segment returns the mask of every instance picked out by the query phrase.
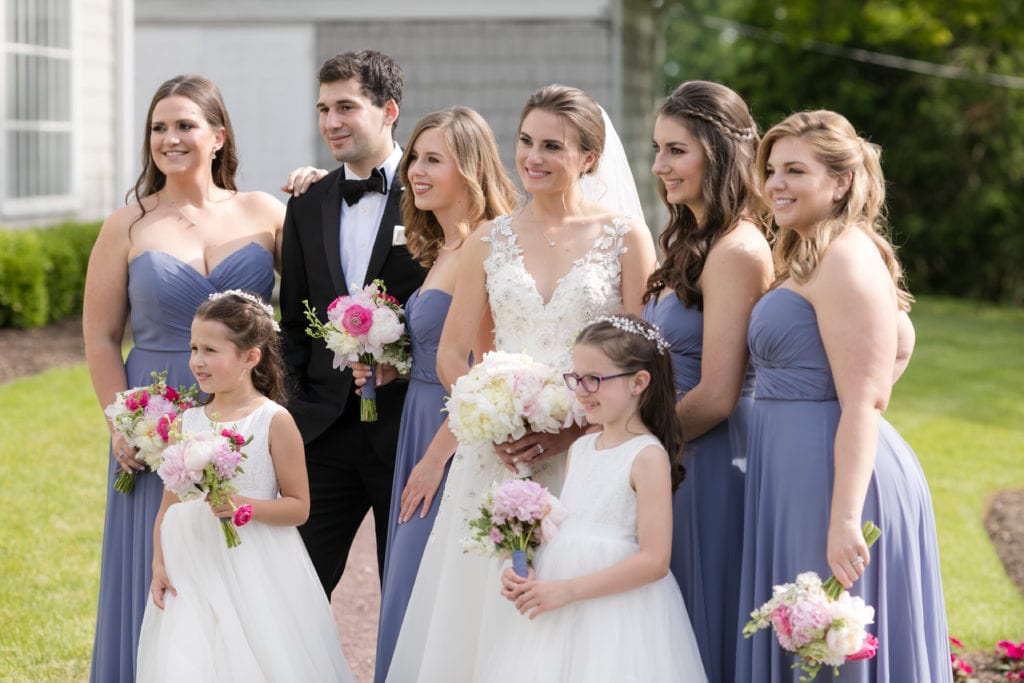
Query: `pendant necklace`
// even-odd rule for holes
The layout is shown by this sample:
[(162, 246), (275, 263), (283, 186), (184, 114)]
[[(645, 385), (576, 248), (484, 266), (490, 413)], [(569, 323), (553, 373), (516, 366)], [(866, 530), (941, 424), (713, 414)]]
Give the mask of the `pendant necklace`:
[(175, 210), (178, 215), (178, 221), (183, 220), (188, 223), (190, 228), (197, 226), (197, 221), (191, 219), (187, 217), (172, 200), (170, 203)]

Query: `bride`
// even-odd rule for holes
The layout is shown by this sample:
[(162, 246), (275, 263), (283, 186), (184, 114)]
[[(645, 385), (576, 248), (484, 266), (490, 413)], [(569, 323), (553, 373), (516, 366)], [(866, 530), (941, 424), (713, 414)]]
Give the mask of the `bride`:
[[(528, 200), (518, 212), (498, 217), (475, 232), (461, 249), (455, 292), (438, 349), (438, 374), (444, 386), (450, 386), (468, 370), (472, 339), (489, 307), (493, 317), (496, 349), (525, 353), (562, 371), (569, 371), (571, 344), (577, 333), (597, 316), (624, 311), (641, 315), (644, 286), (655, 265), (653, 240), (643, 221), (633, 179), (617, 136), (598, 104), (582, 90), (550, 84), (530, 96), (521, 115), (514, 161)], [(502, 618), (522, 618), (499, 594), (499, 562), (462, 553), (462, 539), (468, 535), (467, 519), (477, 514), (481, 498), (492, 482), (511, 476), (517, 465), (530, 467), (534, 477), (557, 492), (562, 476), (565, 452), (581, 431), (572, 427), (557, 434), (532, 433), (515, 442), (480, 449), (460, 446), (454, 458), (442, 503), (419, 570), (388, 675), (387, 681), (469, 681), (480, 668), (486, 649), (476, 645), (500, 636)]]

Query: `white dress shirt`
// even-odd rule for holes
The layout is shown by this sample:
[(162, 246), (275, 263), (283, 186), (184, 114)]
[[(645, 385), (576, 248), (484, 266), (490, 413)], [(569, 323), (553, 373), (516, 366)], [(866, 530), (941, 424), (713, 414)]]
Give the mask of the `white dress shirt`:
[[(402, 149), (396, 144), (392, 152), (380, 167), (385, 177), (387, 194), (369, 192), (365, 194), (354, 204), (350, 206), (341, 199), (340, 224), (340, 257), (349, 293), (362, 288), (367, 272), (368, 265), (392, 185), (397, 179), (397, 171), (402, 155)], [(345, 179), (361, 179), (347, 164), (345, 170)], [(388, 226), (389, 233), (392, 226)]]

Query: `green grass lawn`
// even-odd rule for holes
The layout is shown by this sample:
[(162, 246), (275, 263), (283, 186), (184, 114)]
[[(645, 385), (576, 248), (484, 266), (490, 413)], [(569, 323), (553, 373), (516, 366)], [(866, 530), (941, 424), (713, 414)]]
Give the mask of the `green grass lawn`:
[(887, 416), (917, 452), (929, 481), (938, 524), (943, 580), (951, 635), (961, 638), (969, 650), (989, 650), (1000, 640), (1024, 641), (1024, 598), (1006, 574), (982, 525), (989, 495), (1000, 490), (1024, 488), (1024, 310), (945, 299), (923, 299), (911, 313), (917, 332), (917, 347), (905, 376), (896, 386)]
[[(919, 339), (911, 366), (897, 387), (887, 416), (917, 451), (930, 482), (938, 520), (944, 582), (951, 633), (963, 639), (970, 650), (989, 650), (1001, 639), (1024, 640), (1024, 600), (1003, 570), (981, 524), (988, 495), (1005, 488), (1024, 488), (1024, 361), (1024, 311), (949, 300), (926, 299), (917, 304), (912, 315)], [(84, 367), (56, 370), (0, 386), (0, 490), (3, 496), (0, 532), (0, 681), (83, 681), (87, 676), (94, 623), (106, 481), (106, 433)]]

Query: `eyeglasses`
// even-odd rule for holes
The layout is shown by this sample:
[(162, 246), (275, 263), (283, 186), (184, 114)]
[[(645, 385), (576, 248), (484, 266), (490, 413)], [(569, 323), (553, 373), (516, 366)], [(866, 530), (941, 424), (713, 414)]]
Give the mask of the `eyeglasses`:
[(564, 373), (563, 378), (568, 388), (572, 391), (576, 390), (577, 386), (581, 386), (584, 391), (588, 393), (594, 393), (598, 391), (603, 381), (609, 380), (621, 377), (636, 375), (638, 371), (630, 371), (604, 376), (598, 376), (590, 374), (581, 376), (575, 373)]

